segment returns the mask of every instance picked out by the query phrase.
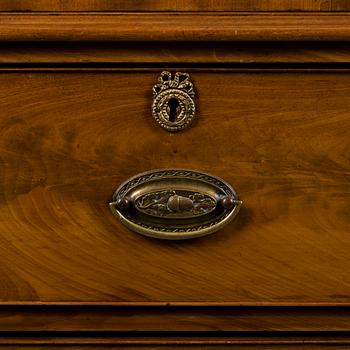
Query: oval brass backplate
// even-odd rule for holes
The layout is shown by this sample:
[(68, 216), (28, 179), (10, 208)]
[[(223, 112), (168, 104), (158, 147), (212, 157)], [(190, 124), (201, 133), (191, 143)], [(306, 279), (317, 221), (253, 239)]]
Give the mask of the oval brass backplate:
[(203, 236), (217, 231), (233, 219), (239, 211), (242, 204), (233, 188), (221, 179), (205, 173), (184, 169), (161, 169), (143, 173), (131, 178), (122, 184), (114, 193), (112, 202), (109, 204), (113, 214), (119, 218), (123, 224), (132, 230), (144, 235), (162, 239), (180, 240)]
[(189, 74), (178, 72), (173, 76), (169, 71), (163, 71), (159, 78), (159, 83), (153, 87), (153, 93), (154, 97), (152, 107), (152, 114), (154, 118), (159, 124), (164, 129), (171, 132), (176, 132), (182, 130), (191, 124), (195, 116), (195, 104), (193, 99), (195, 94), (194, 92), (193, 85), (189, 80)]

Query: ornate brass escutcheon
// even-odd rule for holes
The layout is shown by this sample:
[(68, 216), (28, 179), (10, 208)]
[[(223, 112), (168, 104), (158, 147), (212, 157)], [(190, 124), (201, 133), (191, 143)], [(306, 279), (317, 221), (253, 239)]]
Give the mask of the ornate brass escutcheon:
[(152, 108), (152, 112), (153, 116), (160, 126), (170, 132), (176, 132), (188, 127), (194, 118), (195, 114), (194, 92), (193, 85), (189, 80), (189, 74), (178, 72), (173, 76), (169, 71), (163, 71), (159, 78), (159, 83), (153, 87), (153, 92), (154, 98)]
[(110, 207), (113, 213), (130, 229), (147, 236), (164, 239), (171, 239), (175, 240), (192, 238), (207, 235), (220, 229), (234, 218), (239, 211), (242, 204), (233, 188), (223, 180), (205, 173), (183, 169), (164, 169), (155, 170), (140, 174), (123, 183), (115, 192)]

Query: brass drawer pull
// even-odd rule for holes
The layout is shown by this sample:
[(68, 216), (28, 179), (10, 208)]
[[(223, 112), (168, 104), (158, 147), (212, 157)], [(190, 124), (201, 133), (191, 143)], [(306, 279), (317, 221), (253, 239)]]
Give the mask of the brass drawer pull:
[(164, 169), (155, 170), (140, 174), (124, 182), (114, 193), (113, 200), (109, 205), (114, 215), (118, 217), (124, 225), (132, 230), (144, 235), (162, 239), (170, 239), (174, 240), (185, 239), (203, 236), (217, 231), (233, 219), (239, 211), (242, 204), (233, 188), (223, 180), (206, 173), (183, 169)]

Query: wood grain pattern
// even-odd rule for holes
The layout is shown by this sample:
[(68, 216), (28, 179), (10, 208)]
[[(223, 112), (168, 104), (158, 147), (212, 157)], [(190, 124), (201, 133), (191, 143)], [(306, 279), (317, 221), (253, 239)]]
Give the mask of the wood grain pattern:
[[(189, 349), (348, 349), (350, 340), (342, 335), (350, 331), (349, 229), (350, 225), (349, 70), (267, 70), (276, 63), (348, 63), (350, 30), (349, 14), (327, 12), (349, 10), (348, 2), (340, 0), (241, 1), (157, 0), (98, 0), (58, 1), (0, 0), (0, 64), (0, 97), (0, 349)], [(231, 182), (244, 201), (244, 208), (235, 222), (213, 236), (186, 242), (162, 242), (142, 237), (125, 229), (109, 212), (107, 204), (115, 187), (129, 177), (150, 168), (187, 167), (210, 172)], [(197, 87), (199, 117), (192, 129), (177, 135), (170, 135), (159, 128), (150, 116), (151, 88), (161, 70), (150, 66), (189, 66)], [(223, 68), (238, 65), (248, 68), (250, 63), (264, 63), (265, 70)], [(168, 331), (173, 337), (165, 338), (154, 332)], [(307, 11), (292, 15), (277, 11)], [(204, 336), (194, 338), (195, 331)]]
[[(0, 75), (1, 119), (0, 160), (1, 164), (0, 221), (0, 300), (9, 302), (24, 301), (184, 302), (203, 303), (207, 302), (350, 303), (349, 256), (350, 191), (349, 126), (349, 74), (340, 73), (240, 73), (232, 71), (217, 73), (196, 72), (192, 74), (197, 88), (199, 117), (193, 128), (173, 136), (157, 126), (150, 115), (151, 89), (159, 73), (132, 72), (35, 72), (4, 72)], [(215, 235), (187, 242), (165, 242), (145, 238), (127, 230), (111, 214), (106, 204), (120, 182), (140, 172), (163, 167), (184, 167), (210, 172), (227, 180), (237, 189), (245, 205), (235, 222)]]
[(231, 43), (193, 43), (154, 43), (150, 42), (140, 43), (107, 43), (25, 43), (4, 43), (0, 44), (1, 53), (0, 58), (0, 64), (44, 64), (49, 63), (78, 64), (82, 65), (98, 63), (121, 64), (144, 66), (151, 64), (194, 64), (198, 66), (205, 64), (241, 64), (265, 63), (269, 64), (284, 63), (300, 64), (304, 63), (348, 63), (350, 59), (350, 46), (345, 42), (329, 43), (306, 43), (302, 42), (296, 43), (258, 43), (254, 42), (244, 43), (239, 42)]
[(125, 0), (77, 0), (73, 1), (65, 0), (0, 0), (0, 11), (327, 11), (331, 10), (331, 0), (234, 0), (218, 0), (214, 1), (210, 0), (135, 0), (131, 1)]
[(6, 14), (0, 14), (0, 41), (88, 41), (125, 41), (130, 42), (151, 41), (188, 41), (192, 42), (211, 41), (348, 41), (350, 37), (350, 14), (304, 14), (294, 15), (270, 13), (253, 15), (225, 13), (180, 13), (176, 14), (166, 13), (125, 13), (77, 14)]

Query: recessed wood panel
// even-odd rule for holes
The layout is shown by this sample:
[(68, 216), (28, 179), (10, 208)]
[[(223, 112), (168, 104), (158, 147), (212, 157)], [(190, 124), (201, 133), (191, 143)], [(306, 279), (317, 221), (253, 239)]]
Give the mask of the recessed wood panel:
[[(350, 302), (349, 256), (350, 158), (349, 75), (345, 73), (270, 72), (242, 73), (232, 71), (210, 72), (189, 70), (197, 88), (198, 120), (189, 130), (173, 135), (161, 129), (151, 117), (152, 89), (160, 71), (73, 72), (3, 71), (0, 76), (1, 97), (0, 127), (2, 136), (0, 142), (0, 300), (4, 302), (29, 301), (55, 302), (59, 301), (150, 302), (314, 303), (321, 302)], [(166, 242), (143, 237), (124, 228), (111, 213), (107, 205), (113, 192), (121, 182), (139, 173), (153, 168), (183, 167), (209, 172), (225, 179), (236, 188), (245, 204), (236, 220), (217, 234), (186, 242)]]

